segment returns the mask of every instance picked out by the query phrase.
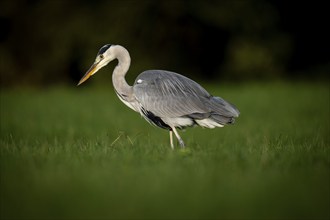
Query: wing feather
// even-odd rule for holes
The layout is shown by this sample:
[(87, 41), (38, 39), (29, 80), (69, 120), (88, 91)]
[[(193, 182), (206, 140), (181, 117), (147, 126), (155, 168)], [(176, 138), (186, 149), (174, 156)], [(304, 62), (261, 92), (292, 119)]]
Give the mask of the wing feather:
[(210, 98), (210, 94), (198, 84), (192, 80), (188, 78), (173, 72), (158, 70), (150, 70), (142, 73), (138, 76), (136, 81), (133, 86), (134, 94), (139, 103), (146, 109), (159, 117), (179, 117), (196, 113), (204, 113), (210, 111), (205, 103)]

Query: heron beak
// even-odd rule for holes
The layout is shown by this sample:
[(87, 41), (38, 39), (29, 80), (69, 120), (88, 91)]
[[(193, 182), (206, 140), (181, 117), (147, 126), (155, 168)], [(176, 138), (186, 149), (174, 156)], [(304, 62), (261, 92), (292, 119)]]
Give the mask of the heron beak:
[(94, 63), (86, 73), (80, 80), (78, 84), (76, 85), (78, 86), (84, 82), (97, 71), (97, 67), (98, 63)]

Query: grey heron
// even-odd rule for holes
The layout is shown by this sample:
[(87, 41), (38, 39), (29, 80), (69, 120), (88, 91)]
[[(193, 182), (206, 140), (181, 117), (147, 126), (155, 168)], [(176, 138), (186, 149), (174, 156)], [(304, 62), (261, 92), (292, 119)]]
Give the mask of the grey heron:
[(227, 124), (234, 124), (234, 118), (238, 117), (240, 113), (238, 109), (233, 105), (221, 98), (210, 95), (204, 88), (194, 81), (184, 76), (177, 73), (163, 70), (147, 70), (138, 75), (132, 87), (125, 81), (125, 76), (130, 67), (131, 59), (129, 53), (123, 46), (107, 44), (102, 47), (98, 52), (94, 63), (77, 84), (80, 85), (99, 70), (113, 60), (117, 59), (118, 63), (113, 72), (112, 76), (112, 80), (115, 91), (120, 100), (131, 109), (141, 114), (148, 122), (161, 128), (169, 130), (170, 136), (170, 144), (172, 149), (174, 148), (173, 139), (173, 132), (176, 137), (181, 147), (185, 147), (184, 142), (177, 131), (179, 129), (196, 125), (208, 128), (222, 127)]

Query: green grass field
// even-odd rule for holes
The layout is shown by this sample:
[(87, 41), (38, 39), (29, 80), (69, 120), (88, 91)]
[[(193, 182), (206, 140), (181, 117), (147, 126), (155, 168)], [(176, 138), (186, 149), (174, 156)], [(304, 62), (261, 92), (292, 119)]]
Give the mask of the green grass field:
[(235, 125), (216, 129), (191, 128), (180, 132), (187, 146), (185, 150), (170, 148), (168, 132), (150, 125), (118, 100), (111, 86), (98, 88), (89, 85), (43, 89), (14, 89), (1, 91), (1, 121), (0, 154), (1, 176), (0, 183), (1, 219), (330, 219), (330, 163), (329, 140), (329, 87), (327, 83), (278, 83), (253, 83), (238, 85), (205, 86), (212, 94), (221, 96), (237, 105), (241, 113)]

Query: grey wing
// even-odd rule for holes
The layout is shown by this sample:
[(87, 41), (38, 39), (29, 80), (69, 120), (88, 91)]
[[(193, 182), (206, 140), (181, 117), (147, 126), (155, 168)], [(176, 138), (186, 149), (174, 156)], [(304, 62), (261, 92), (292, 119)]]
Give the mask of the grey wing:
[(204, 104), (205, 99), (210, 96), (208, 92), (195, 82), (181, 75), (172, 72), (159, 70), (151, 70), (141, 73), (137, 78), (133, 87), (134, 95), (143, 108), (151, 112), (159, 117), (178, 117), (200, 112), (200, 113), (207, 112), (207, 109)]
[(232, 117), (233, 115), (228, 107), (228, 103), (222, 99), (217, 97), (213, 97), (202, 87), (197, 83), (190, 79), (179, 74), (172, 72), (160, 70), (150, 70), (142, 73), (137, 77), (133, 87), (134, 94), (137, 100), (144, 109), (151, 112), (155, 115), (162, 118), (166, 117), (171, 118), (186, 116), (190, 116), (194, 118), (207, 118), (213, 113), (217, 112), (221, 115)]

